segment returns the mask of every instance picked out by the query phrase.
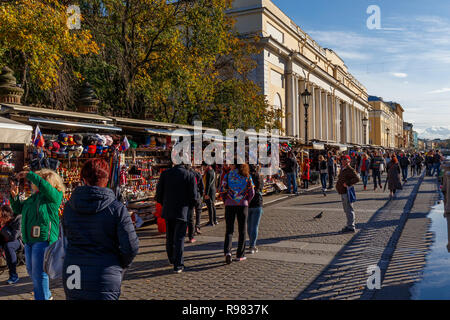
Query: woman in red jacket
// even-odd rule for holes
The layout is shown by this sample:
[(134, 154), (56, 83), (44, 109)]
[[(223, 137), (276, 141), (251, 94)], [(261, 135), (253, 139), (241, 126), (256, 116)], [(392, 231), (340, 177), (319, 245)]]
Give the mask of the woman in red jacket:
[(310, 175), (310, 166), (308, 157), (305, 157), (302, 167), (302, 179), (304, 182), (305, 189), (308, 189), (309, 185)]

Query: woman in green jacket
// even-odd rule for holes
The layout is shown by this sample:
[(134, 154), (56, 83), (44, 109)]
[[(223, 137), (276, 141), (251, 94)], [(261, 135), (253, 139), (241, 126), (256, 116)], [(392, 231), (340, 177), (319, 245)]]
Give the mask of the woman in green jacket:
[(22, 238), (25, 245), (25, 254), (27, 271), (33, 282), (34, 296), (36, 300), (48, 300), (52, 299), (49, 287), (49, 279), (47, 274), (43, 270), (43, 262), (45, 249), (51, 244), (59, 239), (59, 210), (65, 189), (62, 179), (56, 172), (48, 169), (43, 169), (35, 173), (31, 171), (22, 171), (16, 176), (19, 180), (25, 178), (31, 182), (33, 194), (26, 200), (22, 202), (18, 199), (19, 188), (16, 184), (12, 183), (10, 192), (11, 196), (10, 202), (15, 215), (22, 214)]

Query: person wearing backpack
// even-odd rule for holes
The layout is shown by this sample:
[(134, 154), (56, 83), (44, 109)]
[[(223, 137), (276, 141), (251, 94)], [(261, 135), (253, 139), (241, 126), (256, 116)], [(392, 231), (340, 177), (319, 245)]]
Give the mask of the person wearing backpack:
[(63, 195), (65, 191), (65, 187), (61, 177), (54, 171), (47, 169), (42, 169), (35, 173), (31, 171), (22, 171), (16, 175), (16, 179), (27, 179), (31, 184), (33, 193), (28, 199), (23, 202), (19, 200), (19, 190), (18, 185), (14, 182), (11, 183), (10, 197), (11, 207), (15, 215), (22, 215), (21, 226), (22, 224), (22, 237), (25, 247), (26, 268), (33, 282), (34, 300), (53, 300), (49, 287), (49, 278), (43, 269), (44, 254), (47, 247), (58, 240), (59, 234), (59, 209), (63, 199)]
[[(86, 161), (81, 170), (81, 179), (85, 185), (76, 188), (65, 206), (62, 219), (63, 229), (67, 244), (63, 266), (63, 286), (67, 300), (118, 300), (120, 296), (122, 279), (126, 269), (130, 266), (138, 251), (139, 243), (130, 215), (125, 205), (117, 200), (113, 190), (106, 187), (109, 180), (110, 167), (104, 159), (91, 159)], [(69, 278), (78, 270), (79, 278), (79, 286), (72, 285)], [(76, 266), (75, 271), (72, 266)]]

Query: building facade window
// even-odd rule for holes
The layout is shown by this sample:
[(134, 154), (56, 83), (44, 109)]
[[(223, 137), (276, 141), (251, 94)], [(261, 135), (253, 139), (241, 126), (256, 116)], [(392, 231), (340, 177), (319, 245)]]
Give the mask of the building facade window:
[(271, 84), (278, 87), (283, 88), (284, 88), (284, 75), (272, 69), (271, 70)]
[(271, 24), (269, 23), (267, 23), (267, 33), (280, 43), (284, 43), (284, 33), (282, 32)]

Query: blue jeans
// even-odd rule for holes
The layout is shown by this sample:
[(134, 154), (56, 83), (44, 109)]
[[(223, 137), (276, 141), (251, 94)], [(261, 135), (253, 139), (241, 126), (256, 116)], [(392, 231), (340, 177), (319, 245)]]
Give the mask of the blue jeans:
[(43, 270), (43, 266), (44, 254), (45, 250), (50, 244), (46, 241), (44, 242), (38, 242), (31, 244), (25, 244), (25, 250), (26, 266), (28, 273), (32, 279), (33, 283), (34, 296), (35, 300), (47, 300), (51, 297), (51, 293), (49, 287), (49, 279), (47, 274)]
[(325, 190), (327, 186), (328, 174), (329, 173), (321, 173), (320, 176), (322, 186), (322, 190)]
[(296, 175), (293, 171), (292, 173), (287, 173), (288, 191), (289, 192), (291, 192), (291, 183), (293, 187), (293, 193), (297, 193), (298, 192), (297, 187)]
[(255, 247), (258, 234), (259, 225), (261, 217), (263, 212), (263, 208), (261, 207), (256, 207), (254, 208), (249, 208), (248, 215), (247, 227), (247, 231), (249, 236), (249, 246), (251, 247)]
[(402, 174), (402, 176), (404, 181), (407, 180), (408, 176), (408, 167), (403, 167), (401, 168)]
[(436, 172), (438, 177), (440, 174), (440, 165), (442, 164), (438, 163), (434, 163), (433, 166), (431, 174), (431, 176), (435, 176), (434, 175)]
[(361, 173), (361, 175), (362, 181), (364, 186), (367, 186), (368, 182), (368, 174), (366, 173)]

